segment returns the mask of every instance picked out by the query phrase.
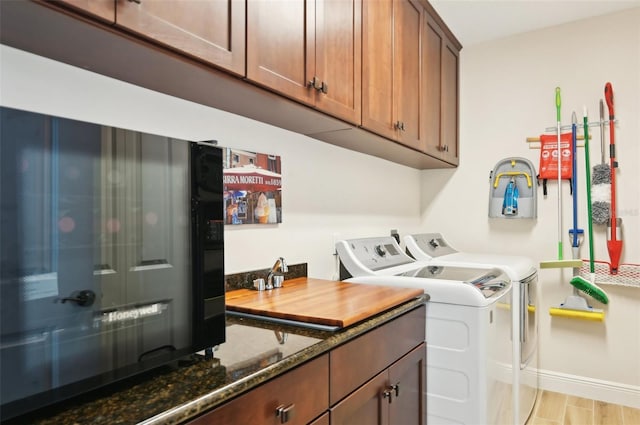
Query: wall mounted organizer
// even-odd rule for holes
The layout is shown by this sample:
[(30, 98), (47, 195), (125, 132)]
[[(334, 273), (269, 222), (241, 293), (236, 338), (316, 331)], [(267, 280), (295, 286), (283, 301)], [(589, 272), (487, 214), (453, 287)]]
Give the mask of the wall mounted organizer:
[(527, 158), (509, 157), (497, 162), (490, 175), (489, 208), (488, 214), (490, 218), (523, 219), (537, 219), (537, 183), (535, 167)]

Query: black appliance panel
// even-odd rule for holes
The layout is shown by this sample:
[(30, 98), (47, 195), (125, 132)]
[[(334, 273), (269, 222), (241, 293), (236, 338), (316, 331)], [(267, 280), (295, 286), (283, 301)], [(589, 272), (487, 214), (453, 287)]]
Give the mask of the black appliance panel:
[[(2, 421), (125, 378), (220, 343), (224, 341), (224, 246), (222, 222), (222, 157), (219, 148), (154, 135), (0, 107), (0, 396)], [(205, 175), (201, 167), (198, 179), (193, 172), (197, 167), (190, 155), (194, 146), (207, 153)]]

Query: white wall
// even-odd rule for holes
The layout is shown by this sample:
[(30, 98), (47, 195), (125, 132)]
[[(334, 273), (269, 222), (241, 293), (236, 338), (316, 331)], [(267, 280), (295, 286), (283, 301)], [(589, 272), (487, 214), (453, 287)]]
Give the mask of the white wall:
[(307, 261), (310, 276), (318, 278), (332, 278), (336, 270), (332, 249), (335, 234), (342, 238), (388, 235), (391, 228), (404, 232), (415, 230), (419, 223), (419, 171), (376, 158), (329, 145), (307, 137), (217, 110), (154, 92), (5, 46), (0, 46), (0, 105), (191, 140), (219, 140), (219, 145), (282, 155), (283, 223), (278, 225), (259, 225), (227, 226), (225, 234), (225, 256), (226, 274), (271, 266), (280, 255), (292, 264)]
[[(619, 170), (617, 175), (618, 215), (623, 220), (624, 234), (622, 263), (640, 263), (640, 58), (640, 9), (572, 23), (465, 48), (461, 57), (461, 164), (457, 171), (422, 171), (422, 222), (424, 231), (441, 231), (456, 248), (469, 252), (482, 251), (527, 255), (537, 262), (556, 259), (557, 253), (557, 184), (550, 181), (548, 197), (544, 200), (539, 187), (538, 220), (488, 219), (489, 173), (497, 161), (507, 157), (523, 157), (532, 161), (538, 169), (540, 151), (528, 148), (525, 137), (542, 135), (545, 128), (556, 125), (555, 86), (562, 87), (562, 122), (569, 125), (572, 111), (576, 111), (581, 123), (583, 105), (588, 107), (590, 121), (598, 121), (598, 103), (607, 81), (613, 83), (615, 110), (619, 123), (616, 128), (616, 142)], [(594, 301), (595, 308), (604, 308), (607, 317), (603, 324), (562, 318), (549, 318), (548, 309), (559, 304), (571, 291), (572, 269), (547, 269), (540, 272), (540, 367), (551, 374), (562, 373), (605, 382), (604, 387), (620, 385), (636, 397), (635, 404), (640, 406), (640, 287), (603, 286), (611, 299), (607, 307)], [(579, 227), (587, 229), (586, 190), (584, 154), (582, 148), (578, 154), (579, 181)], [(565, 259), (571, 257), (568, 229), (572, 223), (572, 205), (568, 187), (565, 182), (563, 201)], [(594, 230), (595, 259), (608, 261), (605, 228), (597, 226)], [(599, 128), (591, 129), (594, 139), (590, 147), (591, 166), (601, 161)], [(588, 244), (585, 240), (580, 253), (582, 258), (588, 258)]]

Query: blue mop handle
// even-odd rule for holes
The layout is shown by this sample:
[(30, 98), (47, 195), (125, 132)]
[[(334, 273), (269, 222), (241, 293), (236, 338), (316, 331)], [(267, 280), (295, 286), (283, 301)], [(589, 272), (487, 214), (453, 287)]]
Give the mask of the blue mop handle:
[(572, 178), (573, 210), (573, 228), (570, 232), (572, 236), (572, 247), (575, 248), (579, 247), (578, 234), (584, 231), (578, 228), (578, 214), (577, 210), (578, 206), (577, 191), (577, 118), (575, 112), (572, 115)]

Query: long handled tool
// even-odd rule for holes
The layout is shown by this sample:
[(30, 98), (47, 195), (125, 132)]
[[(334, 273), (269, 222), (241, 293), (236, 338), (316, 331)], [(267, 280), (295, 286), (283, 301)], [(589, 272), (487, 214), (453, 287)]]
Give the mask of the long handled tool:
[(562, 208), (562, 189), (561, 185), (562, 179), (562, 168), (561, 159), (562, 155), (561, 114), (561, 92), (560, 87), (556, 87), (555, 92), (555, 99), (557, 122), (557, 145), (556, 149), (557, 159), (557, 182), (558, 188), (557, 192), (558, 198), (558, 244), (557, 261), (547, 261), (539, 263), (541, 268), (568, 267), (581, 267), (581, 260), (563, 260), (563, 228), (562, 219), (563, 215)]
[[(572, 160), (572, 178), (571, 182), (572, 186), (573, 218), (573, 228), (568, 231), (571, 237), (571, 242), (573, 259), (579, 259), (580, 257), (579, 253), (580, 241), (579, 237), (584, 234), (584, 230), (578, 228), (578, 209), (577, 186), (578, 175), (577, 172), (577, 117), (574, 111), (572, 114), (572, 151), (573, 155)], [(574, 274), (578, 274), (577, 271), (578, 270), (574, 269)]]
[[(578, 318), (586, 320), (599, 321), (604, 320), (604, 311), (600, 309), (595, 309), (587, 304), (587, 301), (580, 295), (578, 290), (586, 286), (577, 280), (574, 284), (574, 279), (579, 276), (579, 268), (573, 268), (574, 278), (571, 282), (573, 286), (573, 291), (559, 307), (552, 307), (549, 311), (550, 315), (555, 316)], [(571, 241), (573, 259), (580, 259), (579, 249), (581, 244), (579, 236), (584, 234), (583, 229), (578, 229), (578, 210), (577, 187), (578, 174), (577, 169), (577, 118), (575, 112), (572, 115), (572, 150), (573, 154), (572, 163), (572, 178), (573, 222), (573, 228), (569, 230)]]
[[(589, 172), (590, 168), (589, 146), (588, 135), (588, 117), (586, 107), (584, 108), (583, 125), (585, 140), (585, 161), (587, 197), (588, 223), (589, 256), (590, 260), (590, 273), (591, 281), (587, 280), (580, 276), (576, 276), (569, 281), (573, 286), (601, 302), (607, 305), (608, 301), (608, 295), (599, 287), (595, 283), (594, 253), (593, 242), (592, 208), (591, 199), (591, 181)], [(604, 320), (604, 314), (601, 310), (601, 319), (588, 319), (591, 320)]]
[(606, 102), (608, 107), (609, 113), (610, 145), (611, 185), (611, 197), (610, 220), (608, 225), (609, 229), (609, 238), (607, 241), (607, 247), (610, 259), (610, 274), (617, 274), (622, 250), (622, 240), (618, 240), (617, 235), (618, 228), (622, 221), (616, 217), (616, 169), (618, 165), (616, 158), (615, 147), (615, 125), (614, 98), (613, 89), (611, 83), (607, 82), (604, 89)]
[(604, 104), (602, 98), (599, 103), (601, 148), (601, 162), (593, 167), (592, 190), (592, 207), (593, 211), (592, 216), (593, 223), (601, 225), (608, 223), (610, 218), (611, 186), (611, 169), (609, 164), (605, 162), (605, 127)]

